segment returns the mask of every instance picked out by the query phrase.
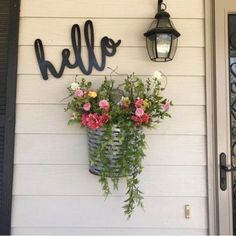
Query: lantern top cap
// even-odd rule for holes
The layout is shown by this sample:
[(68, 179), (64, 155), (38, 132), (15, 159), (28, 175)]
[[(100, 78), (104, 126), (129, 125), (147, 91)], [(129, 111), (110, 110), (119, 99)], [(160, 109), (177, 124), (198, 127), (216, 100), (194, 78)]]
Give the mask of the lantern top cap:
[(166, 10), (167, 7), (165, 3), (163, 3), (163, 0), (158, 0), (158, 11), (155, 17), (155, 19), (149, 30), (145, 33), (144, 34), (145, 37), (148, 37), (155, 34), (160, 34), (162, 33), (167, 34), (171, 34), (178, 38), (180, 35), (180, 33), (175, 29), (174, 25), (170, 19), (170, 15)]
[(148, 37), (152, 35), (159, 34), (171, 34), (175, 36), (177, 39), (180, 35), (180, 33), (174, 28), (165, 28), (159, 27), (161, 28), (153, 28), (149, 30), (145, 33), (144, 34), (145, 37)]
[(156, 19), (165, 18), (170, 18), (170, 14), (164, 10), (162, 10), (158, 12), (155, 16)]

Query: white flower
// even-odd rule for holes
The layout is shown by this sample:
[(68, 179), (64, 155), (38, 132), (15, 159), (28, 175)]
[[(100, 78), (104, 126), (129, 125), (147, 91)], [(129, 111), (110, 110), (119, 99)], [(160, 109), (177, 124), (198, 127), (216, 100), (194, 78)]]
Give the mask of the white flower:
[(155, 71), (153, 77), (159, 80), (161, 80), (162, 76), (162, 73), (159, 71)]
[(79, 84), (75, 82), (73, 82), (72, 84), (71, 82), (70, 88), (73, 90), (77, 90), (79, 88)]

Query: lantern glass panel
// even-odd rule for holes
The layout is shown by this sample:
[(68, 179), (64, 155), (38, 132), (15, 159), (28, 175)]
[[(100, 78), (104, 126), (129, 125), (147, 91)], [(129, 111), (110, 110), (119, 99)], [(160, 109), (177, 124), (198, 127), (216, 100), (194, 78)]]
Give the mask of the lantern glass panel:
[(169, 19), (169, 23), (170, 27), (171, 28), (175, 30), (176, 30), (176, 29), (172, 21)]
[(158, 24), (158, 22), (155, 18), (155, 20), (153, 20), (151, 26), (150, 25), (149, 30), (156, 29)]
[(156, 34), (156, 48), (158, 56), (158, 58), (167, 58), (169, 57), (169, 53), (171, 49), (171, 44), (172, 38), (170, 34)]
[(169, 58), (172, 60), (174, 57), (177, 49), (178, 39), (176, 36), (172, 35), (172, 43), (171, 50)]
[(146, 38), (147, 49), (150, 59), (153, 60), (157, 57), (155, 43), (155, 34), (153, 34)]

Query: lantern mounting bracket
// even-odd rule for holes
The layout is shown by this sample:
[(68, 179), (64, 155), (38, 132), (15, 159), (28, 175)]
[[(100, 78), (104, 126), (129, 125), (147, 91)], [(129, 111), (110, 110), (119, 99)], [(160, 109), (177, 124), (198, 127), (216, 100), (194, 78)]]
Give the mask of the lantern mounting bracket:
[(158, 10), (158, 11), (156, 12), (165, 11), (167, 7), (165, 3), (163, 3), (163, 0), (158, 0), (158, 8), (157, 6)]

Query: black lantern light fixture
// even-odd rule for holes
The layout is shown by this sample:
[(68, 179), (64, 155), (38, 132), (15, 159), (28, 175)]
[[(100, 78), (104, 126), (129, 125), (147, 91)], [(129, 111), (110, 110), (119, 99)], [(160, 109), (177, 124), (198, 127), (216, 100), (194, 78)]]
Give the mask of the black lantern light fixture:
[(175, 29), (174, 25), (170, 19), (170, 15), (169, 13), (164, 10), (166, 10), (166, 6), (163, 2), (163, 0), (158, 0), (158, 11), (155, 17), (155, 19), (152, 23), (149, 29), (144, 35), (146, 38), (146, 45), (149, 56), (152, 61), (159, 62), (166, 62), (172, 60), (175, 54), (177, 47), (178, 38), (181, 34)]

